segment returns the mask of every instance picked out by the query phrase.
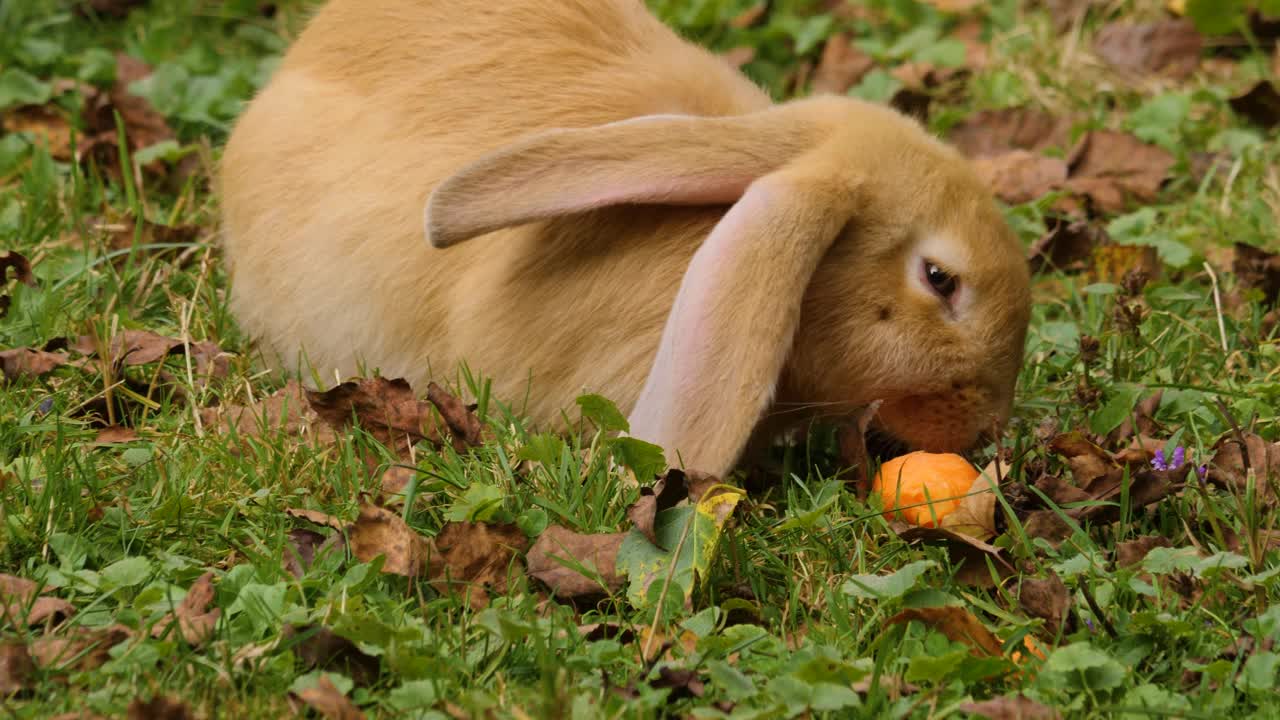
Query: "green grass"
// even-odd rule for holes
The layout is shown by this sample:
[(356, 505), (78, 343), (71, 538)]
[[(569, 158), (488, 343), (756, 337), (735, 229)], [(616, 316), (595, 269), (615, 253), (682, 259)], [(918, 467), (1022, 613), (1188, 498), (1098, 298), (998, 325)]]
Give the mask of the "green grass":
[[(32, 260), (37, 286), (7, 281), (10, 309), (0, 321), (0, 347), (39, 347), (56, 338), (109, 337), (128, 327), (212, 342), (236, 354), (226, 378), (190, 383), (183, 356), (126, 368), (66, 368), (0, 385), (0, 572), (43, 581), (78, 609), (67, 627), (128, 626), (133, 634), (91, 670), (41, 669), (1, 707), (17, 718), (84, 710), (116, 717), (135, 699), (171, 694), (209, 717), (278, 717), (289, 712), (289, 692), (315, 683), (308, 643), (284, 629), (323, 626), (360, 645), (377, 670), (325, 667), (362, 710), (386, 717), (786, 717), (804, 713), (845, 717), (964, 717), (962, 703), (1021, 692), (1074, 717), (1274, 717), (1280, 629), (1275, 480), (1237, 491), (1199, 483), (1144, 510), (1120, 495), (1119, 522), (1075, 527), (1058, 546), (1024, 533), (1026, 488), (1042, 475), (1070, 478), (1067, 461), (1047, 448), (1041, 424), (1108, 434), (1149, 392), (1164, 390), (1152, 432), (1204, 463), (1233, 424), (1275, 442), (1280, 436), (1280, 347), (1256, 290), (1220, 315), (1204, 263), (1211, 263), (1224, 296), (1238, 290), (1228, 262), (1233, 241), (1275, 249), (1280, 216), (1280, 145), (1230, 112), (1226, 99), (1269, 73), (1266, 55), (1242, 50), (1228, 80), (1202, 72), (1183, 82), (1123, 84), (1068, 51), (1043, 10), (995, 1), (985, 17), (991, 62), (964, 82), (964, 94), (934, 105), (931, 126), (939, 132), (980, 109), (1028, 104), (1078, 119), (1077, 132), (1093, 127), (1134, 130), (1170, 147), (1180, 161), (1157, 203), (1105, 222), (1118, 241), (1160, 247), (1162, 273), (1136, 295), (1079, 274), (1040, 276), (1015, 420), (1005, 434), (1008, 516), (994, 541), (1029, 579), (1059, 575), (1071, 592), (1063, 632), (1053, 633), (1018, 601), (1018, 576), (987, 588), (963, 583), (946, 548), (908, 544), (846, 486), (827, 431), (818, 431), (768, 472), (728, 479), (749, 486), (689, 607), (636, 608), (621, 594), (592, 605), (557, 602), (518, 569), (487, 609), (336, 553), (321, 558), (299, 579), (283, 569), (291, 529), (316, 527), (286, 515), (285, 508), (312, 508), (351, 520), (393, 458), (364, 431), (346, 431), (335, 447), (318, 449), (280, 431), (237, 445), (195, 418), (201, 408), (242, 403), (280, 387), (285, 379), (261, 371), (226, 305), (210, 170), (240, 104), (262, 83), (306, 15), (305, 3), (283, 1), (269, 18), (252, 2), (153, 1), (122, 20), (77, 15), (66, 3), (12, 0), (1, 6), (0, 81), (0, 112), (27, 99), (42, 105), (58, 77), (110, 85), (114, 51), (141, 57), (157, 68), (141, 89), (179, 133), (165, 163), (193, 157), (197, 168), (183, 180), (143, 173), (137, 186), (100, 169), (55, 160), (31, 135), (0, 135), (0, 245)], [(493, 437), (465, 454), (419, 445), (417, 497), (403, 516), (414, 529), (433, 536), (453, 517), (514, 522), (532, 537), (550, 522), (591, 534), (623, 531), (636, 493), (607, 459), (609, 444), (588, 426), (533, 464), (520, 455), (538, 436), (517, 417), (520, 398), (492, 398), (483, 410)], [(947, 55), (938, 39), (954, 20), (911, 0), (871, 0), (877, 21), (815, 13), (815, 2), (779, 1), (764, 25), (736, 30), (726, 24), (752, 2), (662, 0), (651, 3), (687, 34), (718, 49), (757, 47), (749, 72), (781, 97), (792, 92), (791, 72), (817, 56), (830, 33), (849, 30), (887, 63)], [(971, 659), (967, 647), (919, 624), (886, 624), (904, 608), (965, 607), (1011, 649), (1036, 634), (1048, 660)], [(172, 634), (152, 639), (149, 630), (206, 571), (213, 571), (220, 620), (210, 641), (195, 649)], [(141, 438), (123, 445), (96, 446), (98, 427), (86, 413), (107, 399)], [(934, 563), (877, 599), (845, 591), (851, 575), (885, 575), (921, 561)], [(120, 242), (108, 227), (135, 219), (196, 230), (156, 243)], [(1117, 545), (1152, 534), (1175, 547), (1126, 570), (1114, 562)], [(1044, 231), (1052, 197), (1009, 209), (1008, 217), (1029, 244)], [(1198, 182), (1186, 170), (1193, 152), (1231, 151), (1225, 171)], [(0, 619), (3, 642), (27, 644), (57, 630)], [(639, 657), (652, 626), (673, 644), (654, 664)], [(703, 695), (662, 686), (673, 670), (695, 670)], [(1117, 17), (1157, 17), (1161, 2), (1112, 3)], [(869, 97), (892, 95), (892, 83), (877, 75), (854, 90)], [(483, 381), (449, 377), (465, 397), (482, 395)], [(1117, 319), (1118, 304), (1145, 308), (1136, 327)], [(1082, 336), (1098, 339), (1097, 359), (1082, 362)], [(590, 622), (618, 627), (609, 638), (583, 634)], [(64, 94), (52, 101), (73, 117), (76, 99)], [(996, 454), (992, 445), (973, 454), (980, 467)], [(1080, 49), (1105, 17), (1086, 22)]]

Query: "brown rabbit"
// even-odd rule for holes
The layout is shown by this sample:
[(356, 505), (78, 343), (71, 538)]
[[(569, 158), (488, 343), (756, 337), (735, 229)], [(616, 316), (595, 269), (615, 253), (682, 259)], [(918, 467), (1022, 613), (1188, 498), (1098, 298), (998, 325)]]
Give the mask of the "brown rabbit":
[(1028, 270), (1017, 242), (985, 188), (960, 156), (890, 109), (842, 97), (816, 97), (777, 105), (721, 59), (677, 37), (634, 0), (334, 0), (312, 20), (266, 89), (247, 107), (224, 153), (221, 182), (234, 310), (245, 328), (286, 365), (301, 363), (337, 377), (372, 368), (419, 382), (465, 363), (494, 379), (498, 398), (528, 399), (527, 415), (544, 426), (556, 426), (577, 395), (591, 391), (613, 398), (629, 416), (632, 435), (660, 444), (674, 462), (716, 473), (729, 471), (751, 438), (819, 415), (845, 414), (878, 399), (883, 428), (915, 448), (961, 450), (1008, 415), (1029, 315)]

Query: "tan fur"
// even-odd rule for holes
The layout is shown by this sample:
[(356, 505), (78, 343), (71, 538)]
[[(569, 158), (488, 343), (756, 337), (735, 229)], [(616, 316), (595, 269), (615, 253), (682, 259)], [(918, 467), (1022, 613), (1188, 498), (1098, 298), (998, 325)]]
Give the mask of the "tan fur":
[[(519, 403), (536, 422), (555, 427), (578, 393), (595, 392), (610, 397), (686, 464), (719, 473), (729, 470), (755, 427), (772, 430), (820, 415), (841, 415), (879, 398), (886, 428), (912, 445), (932, 449), (962, 449), (1008, 414), (1029, 312), (1028, 277), (1019, 247), (985, 190), (960, 157), (888, 109), (843, 98), (818, 98), (777, 105), (714, 55), (681, 40), (633, 0), (333, 0), (320, 11), (238, 123), (224, 155), (220, 180), (234, 310), (245, 328), (288, 365), (304, 361), (328, 377), (374, 368), (421, 384), (430, 374), (450, 375), (461, 361), (494, 380), (498, 398)], [(694, 255), (741, 192), (775, 187), (785, 202), (766, 203), (771, 217), (748, 217), (742, 261), (716, 279), (735, 289), (709, 306), (676, 309), (705, 315), (707, 332), (696, 359), (707, 375), (673, 380), (682, 392), (642, 398), (678, 293)], [(930, 242), (958, 260), (965, 302), (953, 312), (910, 280), (913, 255)], [(616, 186), (631, 194), (602, 203), (561, 203)]]

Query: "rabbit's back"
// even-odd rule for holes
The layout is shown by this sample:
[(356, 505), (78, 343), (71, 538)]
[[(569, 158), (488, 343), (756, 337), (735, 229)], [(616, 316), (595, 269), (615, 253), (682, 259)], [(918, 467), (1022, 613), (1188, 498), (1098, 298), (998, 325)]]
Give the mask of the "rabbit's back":
[[(695, 248), (626, 244), (638, 226), (652, 221), (628, 208), (600, 211), (595, 223), (617, 226), (618, 247), (590, 248), (581, 222), (537, 234), (522, 227), (444, 251), (430, 249), (423, 236), (422, 213), (432, 189), (447, 176), (494, 148), (547, 128), (591, 126), (648, 114), (728, 115), (765, 107), (767, 97), (722, 61), (673, 35), (636, 0), (336, 0), (324, 6), (289, 52), (271, 83), (245, 111), (225, 151), (221, 176), (227, 257), (233, 281), (232, 306), (245, 329), (289, 363), (302, 348), (306, 362), (326, 372), (355, 373), (360, 362), (418, 381), (464, 360), (516, 387), (527, 379), (553, 403), (589, 384), (628, 405), (628, 389), (641, 382), (675, 289), (670, 283)], [(609, 356), (616, 368), (584, 367), (580, 354), (602, 338), (586, 337), (587, 322), (553, 317), (573, 294), (581, 297), (574, 310), (598, 315), (597, 331), (626, 318), (631, 351)], [(715, 218), (690, 209), (661, 222), (708, 224)], [(600, 387), (599, 378), (616, 379), (618, 388)], [(555, 416), (551, 405), (532, 414)]]

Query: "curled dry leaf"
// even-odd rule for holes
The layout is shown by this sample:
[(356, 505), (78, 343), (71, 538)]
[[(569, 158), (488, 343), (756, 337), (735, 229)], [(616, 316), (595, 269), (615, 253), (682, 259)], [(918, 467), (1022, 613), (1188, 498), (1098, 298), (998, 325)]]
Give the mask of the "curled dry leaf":
[(296, 693), (299, 699), (327, 720), (362, 720), (365, 716), (348, 698), (339, 691), (327, 677), (321, 675), (315, 685)]
[(940, 527), (981, 540), (986, 540), (996, 535), (996, 468), (993, 462), (972, 483), (965, 496), (961, 498), (956, 509), (941, 519), (939, 523)]
[(348, 523), (335, 516), (319, 511), (315, 510), (292, 508), (288, 508), (284, 511), (289, 516), (310, 521), (316, 524), (326, 526), (340, 530), (345, 529)]
[(114, 444), (132, 442), (140, 439), (137, 433), (134, 429), (117, 425), (112, 425), (101, 429), (97, 434), (94, 440), (95, 444)]
[(1154, 417), (1163, 398), (1163, 390), (1158, 390), (1139, 401), (1132, 411), (1118, 427), (1109, 434), (1107, 438), (1110, 447), (1115, 447), (1137, 436), (1138, 440), (1152, 436), (1158, 430)]
[(434, 382), (428, 383), (427, 400), (435, 406), (449, 429), (456, 446), (459, 442), (466, 446), (472, 447), (479, 446), (482, 441), (482, 425), (471, 409), (464, 405), (461, 401)]
[[(116, 81), (107, 92), (93, 91), (86, 93), (82, 114), (85, 122), (85, 135), (78, 145), (81, 161), (91, 159), (101, 167), (114, 174), (120, 173), (116, 118), (117, 112), (124, 126), (127, 148), (133, 152), (163, 141), (175, 140), (176, 136), (162, 115), (144, 98), (131, 92), (130, 85), (151, 75), (152, 69), (145, 62), (123, 53), (116, 53)], [(163, 174), (165, 169), (161, 161), (144, 168), (156, 174)]]
[(157, 695), (149, 700), (135, 698), (127, 708), (127, 720), (195, 720), (196, 714), (181, 700), (174, 697), (162, 695)]
[(62, 632), (42, 636), (31, 644), (30, 651), (38, 666), (45, 670), (86, 671), (95, 669), (106, 663), (110, 658), (109, 652), (112, 647), (133, 637), (133, 631), (125, 626), (116, 624), (105, 628), (91, 628), (79, 627), (69, 628)]
[(39, 625), (49, 621), (56, 624), (75, 614), (75, 607), (70, 603), (62, 599), (41, 594), (42, 588), (32, 581), (7, 574), (0, 574), (0, 620), (19, 626)]
[(838, 33), (827, 39), (820, 59), (814, 73), (811, 89), (815, 93), (830, 93), (844, 95), (851, 88), (858, 84), (875, 63), (873, 58), (853, 45), (851, 36), (847, 33)]
[(657, 677), (649, 681), (650, 686), (656, 689), (671, 689), (668, 699), (672, 702), (693, 697), (702, 697), (705, 693), (705, 686), (696, 670), (675, 668), (665, 665), (659, 669)]
[(203, 645), (212, 635), (221, 613), (221, 608), (208, 609), (214, 598), (213, 573), (207, 572), (194, 582), (183, 600), (173, 612), (165, 615), (152, 629), (152, 636), (157, 638), (167, 635), (176, 623), (178, 632), (188, 645), (195, 647)]
[(7, 251), (0, 256), (0, 286), (4, 286), (8, 280), (9, 270), (13, 271), (14, 279), (18, 282), (33, 287), (37, 286), (29, 260), (23, 255), (15, 251)]
[[(945, 549), (952, 565), (956, 568), (955, 579), (964, 584), (979, 587), (994, 587), (1002, 579), (1016, 574), (1016, 570), (1002, 549), (971, 536), (944, 528), (932, 528), (917, 526), (895, 521), (889, 525), (907, 543), (938, 545)], [(995, 571), (995, 578), (992, 574), (991, 566)]]
[(410, 528), (398, 514), (387, 509), (370, 505), (363, 505), (356, 521), (347, 528), (348, 545), (353, 555), (363, 562), (369, 562), (380, 555), (385, 556), (382, 572), (410, 577), (421, 575), (431, 553), (430, 542)]
[(35, 671), (35, 665), (25, 645), (17, 642), (0, 644), (0, 697), (5, 697), (28, 690)]
[(388, 507), (403, 504), (408, 486), (416, 474), (415, 469), (401, 465), (393, 465), (385, 470), (381, 476), (379, 488), (379, 504)]
[(1207, 481), (1237, 491), (1246, 490), (1252, 474), (1260, 490), (1272, 497), (1269, 487), (1274, 483), (1280, 482), (1280, 442), (1269, 443), (1254, 433), (1243, 433), (1242, 438), (1232, 434), (1224, 436), (1213, 446), (1214, 454), (1207, 466)]
[(1095, 35), (1094, 49), (1101, 58), (1116, 70), (1131, 75), (1161, 74), (1176, 79), (1185, 79), (1198, 68), (1204, 40), (1191, 21), (1182, 19), (1166, 19), (1144, 23), (1116, 22), (1105, 26)]
[[(555, 596), (562, 598), (590, 597), (615, 592), (625, 584), (625, 578), (616, 573), (616, 560), (619, 548), (628, 533), (618, 533), (589, 535), (577, 533), (558, 525), (547, 527), (530, 550), (526, 558), (529, 575), (547, 585)], [(594, 572), (590, 577), (579, 572), (574, 566), (581, 566)]]
[(311, 437), (316, 444), (333, 443), (335, 436), (331, 428), (318, 422), (319, 418), (307, 402), (302, 386), (295, 380), (290, 380), (282, 389), (248, 406), (220, 406), (201, 410), (201, 418), (206, 427), (213, 427), (223, 434), (234, 432), (241, 437), (258, 437), (262, 432)]
[(464, 589), (464, 598), (477, 610), (488, 606), (487, 587), (498, 593), (506, 592), (508, 573), (522, 571), (518, 555), (528, 547), (528, 537), (514, 524), (487, 524), (467, 522), (453, 522), (445, 525), (433, 541), (438, 553), (433, 553), (429, 570), (433, 587), (445, 595), (456, 589)]
[(340, 546), (343, 537), (339, 534), (333, 534), (328, 538), (320, 533), (304, 528), (295, 528), (289, 532), (284, 551), (284, 570), (296, 578), (301, 578), (309, 567), (314, 563), (316, 558), (326, 552), (336, 549)]
[[(73, 129), (64, 114), (55, 106), (22, 106), (3, 111), (0, 125), (6, 133), (27, 133), (37, 138), (36, 142), (44, 146), (52, 158), (64, 162), (70, 161), (73, 157), (71, 140)], [(0, 273), (0, 285), (3, 285), (3, 273)], [(0, 267), (4, 259), (0, 258)]]
[(1066, 520), (1056, 512), (1051, 510), (1037, 510), (1028, 514), (1023, 521), (1023, 530), (1028, 537), (1034, 539), (1043, 539), (1053, 547), (1057, 547), (1074, 533), (1074, 527)]
[(1280, 93), (1272, 82), (1264, 80), (1259, 82), (1243, 94), (1233, 97), (1229, 101), (1232, 110), (1254, 124), (1267, 129), (1273, 128), (1280, 124)]
[(1117, 567), (1124, 568), (1140, 565), (1150, 551), (1158, 547), (1170, 548), (1172, 544), (1167, 537), (1156, 535), (1150, 535), (1117, 544), (1115, 554), (1115, 560)]
[(1260, 248), (1241, 242), (1235, 242), (1232, 269), (1241, 288), (1261, 290), (1265, 305), (1274, 305), (1280, 297), (1280, 254), (1268, 252)]
[(980, 111), (953, 127), (948, 134), (948, 140), (967, 156), (974, 158), (998, 156), (1016, 150), (1022, 150), (1038, 152), (1054, 147), (1067, 149), (1070, 139), (1071, 121), (1029, 108), (1022, 107)]
[(38, 377), (48, 373), (68, 363), (68, 356), (61, 352), (50, 352), (28, 348), (16, 348), (8, 350), (0, 351), (0, 370), (5, 380), (13, 380), (23, 377)]
[(377, 681), (381, 671), (379, 658), (365, 653), (353, 642), (325, 627), (316, 625), (297, 627), (287, 624), (280, 635), (286, 646), (291, 648), (298, 659), (306, 669), (338, 672), (345, 675), (358, 685), (367, 687)]
[(865, 500), (870, 492), (873, 476), (870, 472), (870, 453), (867, 446), (866, 434), (883, 401), (876, 400), (862, 410), (852, 422), (842, 424), (838, 430), (839, 457), (843, 466), (850, 469), (846, 479), (847, 483), (852, 484), (859, 499)]
[(1031, 247), (1028, 254), (1031, 270), (1036, 273), (1048, 270), (1071, 271), (1078, 271), (1086, 269), (1095, 249), (1110, 242), (1110, 238), (1102, 226), (1086, 220), (1074, 220), (1058, 219)]
[(1067, 588), (1060, 577), (1050, 571), (1049, 577), (1043, 579), (1023, 578), (1018, 587), (1018, 602), (1024, 611), (1045, 621), (1045, 636), (1056, 637), (1062, 629), (1064, 621), (1070, 608), (1071, 598)]
[(885, 621), (885, 626), (890, 626), (917, 621), (939, 632), (952, 641), (970, 645), (973, 655), (997, 657), (1002, 656), (1002, 643), (971, 612), (959, 606), (946, 606), (927, 608), (910, 608), (902, 611)]
[(1068, 177), (1068, 166), (1064, 160), (1025, 150), (1014, 150), (999, 155), (975, 158), (973, 166), (978, 175), (985, 181), (995, 195), (1006, 202), (1014, 204), (1029, 202), (1063, 186)]
[(1055, 709), (1019, 694), (990, 699), (985, 701), (964, 703), (960, 705), (960, 710), (991, 720), (1060, 720), (1061, 714)]
[(1066, 189), (1089, 198), (1098, 210), (1109, 214), (1124, 211), (1129, 197), (1146, 203), (1154, 201), (1176, 159), (1171, 153), (1155, 145), (1143, 142), (1129, 133), (1106, 130), (1094, 130), (1085, 135), (1071, 152), (1068, 162), (1070, 177), (1066, 184)]

